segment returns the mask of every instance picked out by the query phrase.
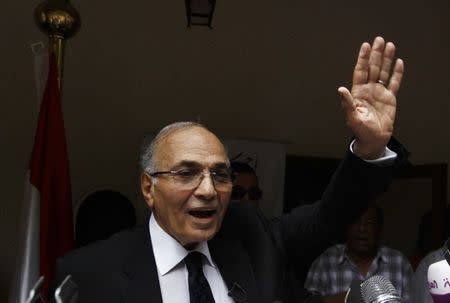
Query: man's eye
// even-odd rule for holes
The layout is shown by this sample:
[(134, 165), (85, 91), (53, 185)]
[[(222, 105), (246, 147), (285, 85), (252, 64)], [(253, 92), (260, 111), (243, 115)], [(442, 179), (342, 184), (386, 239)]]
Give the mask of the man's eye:
[(215, 179), (219, 181), (226, 181), (230, 180), (230, 174), (226, 171), (215, 171), (214, 173), (213, 171), (214, 177)]
[(183, 169), (176, 172), (175, 175), (180, 177), (185, 178), (196, 176), (198, 173), (198, 171), (196, 170)]

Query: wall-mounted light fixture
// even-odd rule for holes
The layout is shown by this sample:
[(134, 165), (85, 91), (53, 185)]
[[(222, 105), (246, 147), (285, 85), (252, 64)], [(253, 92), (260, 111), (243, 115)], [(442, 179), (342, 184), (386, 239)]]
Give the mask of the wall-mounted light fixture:
[(186, 7), (187, 25), (188, 28), (192, 26), (207, 26), (211, 28), (212, 19), (215, 6), (216, 0), (185, 0)]

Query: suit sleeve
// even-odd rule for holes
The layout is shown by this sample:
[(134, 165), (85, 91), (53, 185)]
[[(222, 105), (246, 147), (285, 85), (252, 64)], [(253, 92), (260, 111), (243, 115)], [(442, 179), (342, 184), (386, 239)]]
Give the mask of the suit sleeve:
[(305, 258), (312, 262), (325, 249), (334, 243), (343, 236), (346, 230), (364, 211), (375, 198), (388, 188), (394, 169), (399, 166), (405, 161), (407, 152), (395, 139), (389, 147), (397, 153), (397, 158), (392, 166), (385, 167), (366, 162), (348, 151), (338, 167), (320, 200), (310, 205), (297, 207), (290, 212), (271, 222), (270, 229), (279, 248), (288, 261)]

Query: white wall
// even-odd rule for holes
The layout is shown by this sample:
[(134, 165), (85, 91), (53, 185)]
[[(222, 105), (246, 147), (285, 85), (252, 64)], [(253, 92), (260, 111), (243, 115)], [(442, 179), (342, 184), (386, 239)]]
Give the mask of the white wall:
[[(290, 142), (287, 152), (292, 154), (336, 157), (342, 154), (349, 136), (344, 124), (336, 90), (340, 84), (349, 84), (354, 62), (360, 43), (381, 34), (398, 44), (398, 53), (406, 61), (406, 76), (400, 93), (396, 135), (411, 150), (413, 163), (450, 162), (449, 78), (450, 28), (448, 0), (424, 1), (362, 1), (302, 0), (260, 1), (218, 0), (212, 29), (185, 29), (184, 1), (110, 1), (80, 0), (74, 2), (82, 17), (83, 24), (80, 33), (68, 43), (65, 69), (64, 110), (71, 168), (74, 201), (78, 201), (89, 189), (109, 185), (133, 198), (137, 196), (137, 149), (144, 133), (154, 132), (168, 122), (198, 118), (223, 136)], [(17, 226), (23, 192), (23, 181), (32, 144), (37, 115), (30, 43), (47, 38), (38, 32), (32, 19), (33, 8), (39, 2), (7, 1), (0, 11), (0, 100), (1, 170), (2, 198), (0, 210), (0, 236), (2, 240), (0, 264), (0, 301), (5, 298), (15, 259)]]

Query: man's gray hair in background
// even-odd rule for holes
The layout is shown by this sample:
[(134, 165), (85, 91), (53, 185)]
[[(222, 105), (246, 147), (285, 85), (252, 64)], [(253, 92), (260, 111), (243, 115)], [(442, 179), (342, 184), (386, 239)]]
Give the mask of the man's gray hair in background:
[(155, 155), (156, 149), (158, 145), (163, 139), (172, 134), (180, 130), (186, 129), (194, 127), (199, 127), (204, 129), (212, 133), (207, 127), (199, 123), (195, 122), (187, 121), (189, 122), (176, 122), (168, 125), (161, 129), (155, 137), (150, 143), (143, 146), (141, 151), (140, 162), (141, 170), (148, 173), (152, 173), (156, 171)]

